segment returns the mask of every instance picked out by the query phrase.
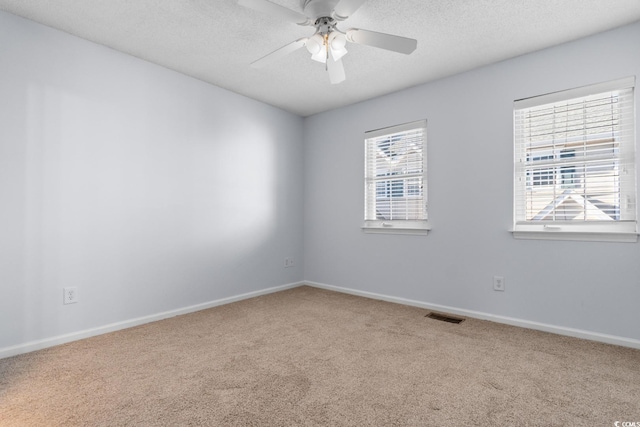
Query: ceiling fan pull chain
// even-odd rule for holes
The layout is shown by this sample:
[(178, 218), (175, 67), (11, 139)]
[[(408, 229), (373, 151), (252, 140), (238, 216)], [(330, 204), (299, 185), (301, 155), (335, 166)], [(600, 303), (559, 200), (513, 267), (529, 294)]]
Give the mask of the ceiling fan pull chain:
[(329, 45), (327, 41), (327, 37), (325, 34), (325, 41), (324, 46), (325, 44), (326, 59), (325, 63), (326, 71), (328, 71), (329, 52)]

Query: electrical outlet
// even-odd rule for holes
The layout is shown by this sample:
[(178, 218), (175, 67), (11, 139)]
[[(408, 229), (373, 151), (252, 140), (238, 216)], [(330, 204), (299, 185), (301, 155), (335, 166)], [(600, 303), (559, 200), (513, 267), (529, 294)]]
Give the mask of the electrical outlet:
[(78, 291), (77, 287), (67, 287), (63, 288), (63, 303), (66, 304), (71, 304), (76, 303), (79, 301), (78, 296)]
[(494, 276), (493, 281), (493, 287), (494, 291), (505, 291), (505, 281), (504, 277), (500, 276)]
[(284, 267), (286, 268), (293, 267), (294, 265), (294, 261), (292, 257), (288, 257), (284, 259)]

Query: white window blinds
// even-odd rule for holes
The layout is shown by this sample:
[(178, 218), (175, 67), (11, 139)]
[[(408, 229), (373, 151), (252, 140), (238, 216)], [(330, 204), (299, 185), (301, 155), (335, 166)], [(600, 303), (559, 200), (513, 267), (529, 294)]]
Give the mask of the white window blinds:
[(516, 101), (514, 107), (515, 174), (514, 197), (515, 229), (534, 223), (546, 224), (547, 230), (571, 231), (571, 224), (602, 224), (630, 222), (627, 229), (635, 232), (636, 210), (635, 182), (634, 77), (612, 82)]
[(426, 120), (406, 124), (365, 133), (365, 227), (372, 226), (392, 227), (408, 221), (427, 221), (426, 200)]

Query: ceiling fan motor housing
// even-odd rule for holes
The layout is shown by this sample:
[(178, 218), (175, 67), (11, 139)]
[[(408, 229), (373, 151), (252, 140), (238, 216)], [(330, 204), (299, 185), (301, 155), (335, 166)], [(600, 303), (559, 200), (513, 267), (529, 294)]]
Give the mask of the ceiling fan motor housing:
[(304, 13), (307, 17), (317, 20), (318, 18), (327, 17), (331, 17), (333, 13), (334, 8), (339, 2), (339, 0), (302, 0), (302, 4)]
[(333, 18), (329, 17), (321, 17), (316, 20), (314, 24), (316, 28), (318, 33), (322, 35), (326, 35), (330, 33), (334, 30), (337, 23)]

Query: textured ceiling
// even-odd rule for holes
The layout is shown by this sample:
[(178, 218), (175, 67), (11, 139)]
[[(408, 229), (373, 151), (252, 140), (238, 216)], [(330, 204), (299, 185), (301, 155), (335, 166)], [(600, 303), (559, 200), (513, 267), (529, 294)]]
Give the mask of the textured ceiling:
[[(0, 9), (44, 24), (163, 66), (297, 114), (305, 116), (350, 104), (603, 31), (640, 20), (640, 0), (369, 0), (346, 21), (337, 26), (343, 30), (354, 27), (418, 39), (418, 49), (409, 56), (361, 45), (347, 44), (349, 52), (343, 59), (347, 80), (337, 85), (331, 85), (322, 64), (311, 60), (307, 51), (302, 49), (262, 69), (249, 68), (251, 62), (292, 41), (313, 34), (314, 29), (272, 19), (256, 11), (239, 6), (234, 0), (0, 0)], [(271, 0), (275, 3), (302, 12), (301, 0)]]

